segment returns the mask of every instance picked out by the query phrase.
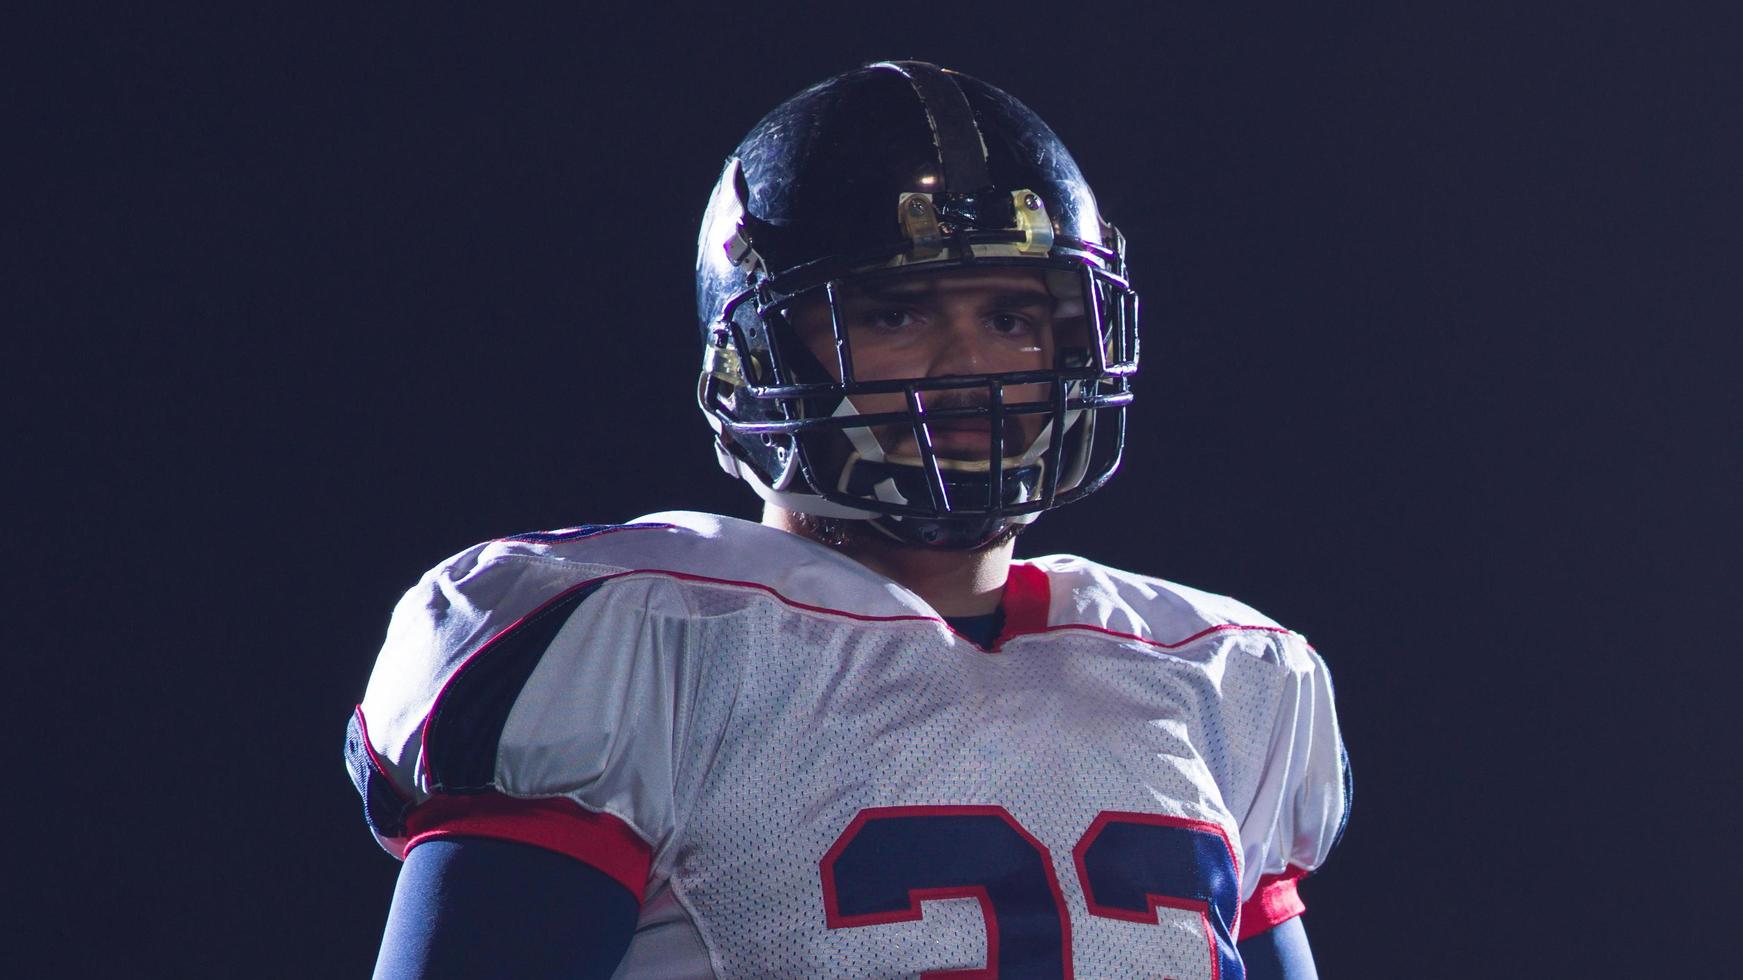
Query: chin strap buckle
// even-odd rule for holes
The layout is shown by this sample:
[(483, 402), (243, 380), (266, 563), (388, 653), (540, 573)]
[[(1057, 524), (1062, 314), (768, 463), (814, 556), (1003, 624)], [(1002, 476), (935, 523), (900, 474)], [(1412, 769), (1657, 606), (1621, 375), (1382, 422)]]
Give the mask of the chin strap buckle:
[(716, 436), (713, 443), (718, 463), (723, 470), (730, 476), (734, 478), (742, 478), (739, 461), (732, 454), (720, 437)]
[(748, 275), (753, 275), (760, 269), (765, 267), (762, 257), (754, 248), (742, 219), (722, 246), (726, 256), (732, 264)]

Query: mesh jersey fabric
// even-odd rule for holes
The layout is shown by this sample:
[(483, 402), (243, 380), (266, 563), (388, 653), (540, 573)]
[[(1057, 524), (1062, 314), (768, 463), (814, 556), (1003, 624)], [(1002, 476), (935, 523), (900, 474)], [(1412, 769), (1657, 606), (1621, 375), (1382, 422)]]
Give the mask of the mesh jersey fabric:
[[(993, 807), (1032, 841), (1056, 892), (1075, 976), (1215, 976), (1218, 952), (1204, 913), (1162, 902), (1146, 918), (1099, 915), (1085, 889), (1079, 845), (1102, 814), (1145, 815), (1211, 829), (1228, 841), (1243, 902), (1266, 882), (1312, 870), (1325, 860), (1344, 818), (1342, 754), (1326, 667), (1304, 639), (1236, 601), (1060, 555), (1022, 563), (1043, 581), (1044, 613), (1012, 620), (993, 651), (959, 637), (916, 595), (828, 548), (773, 528), (710, 515), (674, 511), (615, 528), (523, 536), (477, 545), (434, 568), (400, 602), (359, 712), (370, 756), (413, 816), (408, 830), (376, 829), (383, 846), (399, 856), (418, 839), (418, 813), (462, 813), (500, 801), (539, 801), (542, 824), (501, 821), (490, 834), (553, 846), (611, 872), (644, 899), (637, 930), (619, 977), (878, 977), (987, 966), (1001, 944), (986, 904), (972, 893), (925, 901), (914, 918), (832, 922), (822, 865), (856, 820), (883, 813), (946, 814)], [(482, 768), (444, 758), (474, 729), (486, 739)], [(531, 651), (507, 646), (549, 609), (562, 612)], [(576, 814), (573, 848), (538, 828), (563, 818), (553, 805)], [(497, 721), (467, 728), (465, 700), (497, 704)], [(476, 680), (492, 671), (511, 677), (506, 694)], [(497, 666), (517, 656), (522, 673)]]

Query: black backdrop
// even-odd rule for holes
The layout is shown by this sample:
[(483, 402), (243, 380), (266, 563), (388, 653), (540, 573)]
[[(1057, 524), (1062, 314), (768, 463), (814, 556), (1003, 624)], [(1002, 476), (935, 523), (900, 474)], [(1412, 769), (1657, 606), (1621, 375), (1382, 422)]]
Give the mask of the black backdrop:
[(1241, 597), (1309, 634), (1334, 669), (1358, 793), (1348, 837), (1305, 894), (1322, 972), (1332, 978), (1703, 974), (1716, 966), (1724, 881), (1737, 873), (1732, 733), (1738, 425), (1737, 14), (1679, 16), (1603, 3), (1555, 14), (1530, 5), (1352, 5), (1336, 12), (1207, 4), (1021, 6), (940, 2), (841, 8), (751, 5), (513, 17), (425, 10), (65, 15), (17, 30), (13, 212), (20, 232), (8, 387), (17, 497), (9, 626), (17, 701), (11, 836), (27, 948), (74, 972), (357, 976), (370, 961), (397, 867), (369, 840), (339, 759), (340, 735), (396, 596), (437, 559), (485, 537), (687, 506), (753, 517), (753, 496), (717, 472), (695, 407), (690, 273), (696, 220), (725, 153), (764, 110), (811, 81), (878, 57), (930, 58), (1005, 86), (1055, 125), (1127, 237), (1145, 305), (1145, 361), (1128, 465), (1094, 501), (1048, 516), (1020, 541), (1019, 555), (1069, 551)]

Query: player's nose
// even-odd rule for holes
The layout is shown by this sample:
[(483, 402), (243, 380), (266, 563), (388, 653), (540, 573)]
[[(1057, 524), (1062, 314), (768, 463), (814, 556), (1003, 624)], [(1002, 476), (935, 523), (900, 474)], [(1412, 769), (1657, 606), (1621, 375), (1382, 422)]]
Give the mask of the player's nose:
[(935, 332), (929, 376), (964, 375), (989, 373), (985, 329), (978, 316), (963, 314), (953, 314), (943, 317), (942, 329)]

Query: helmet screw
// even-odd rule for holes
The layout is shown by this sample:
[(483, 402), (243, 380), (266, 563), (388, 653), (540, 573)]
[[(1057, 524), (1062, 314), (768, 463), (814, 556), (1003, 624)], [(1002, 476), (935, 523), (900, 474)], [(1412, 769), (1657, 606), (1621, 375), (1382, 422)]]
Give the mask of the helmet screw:
[(1030, 210), (1039, 210), (1041, 206), (1041, 199), (1035, 194), (1031, 192), (1024, 194), (1023, 203), (1026, 208)]

